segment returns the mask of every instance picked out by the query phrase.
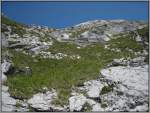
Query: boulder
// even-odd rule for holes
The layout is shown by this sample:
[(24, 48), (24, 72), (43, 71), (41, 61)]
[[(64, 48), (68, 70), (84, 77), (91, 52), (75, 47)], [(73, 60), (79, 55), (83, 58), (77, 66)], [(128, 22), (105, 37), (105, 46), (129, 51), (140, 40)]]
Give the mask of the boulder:
[(8, 91), (8, 87), (3, 85), (2, 86), (2, 90), (3, 92), (7, 92)]
[(69, 107), (70, 111), (81, 111), (81, 110), (83, 106), (86, 102), (86, 97), (81, 94), (78, 94), (69, 98)]
[(38, 93), (32, 96), (34, 97), (30, 98), (27, 102), (31, 107), (37, 111), (53, 111), (53, 109), (51, 107), (51, 103), (57, 96), (57, 94), (55, 90), (51, 90), (53, 91), (48, 91), (45, 93)]
[(139, 57), (132, 59), (130, 62), (130, 66), (136, 67), (134, 66), (140, 66), (146, 64), (145, 61), (145, 57)]
[(3, 73), (2, 74), (2, 84), (7, 80), (7, 76)]
[(138, 42), (142, 42), (142, 39), (138, 34), (135, 38), (136, 41)]
[(6, 86), (2, 86), (2, 111), (8, 111), (6, 112), (11, 111), (15, 111), (16, 109), (16, 100), (14, 98), (10, 97), (10, 94), (6, 91), (8, 91), (8, 87)]
[(1, 66), (2, 66), (2, 73), (9, 73), (10, 70), (11, 72), (11, 70), (13, 66), (11, 65), (13, 64), (5, 60), (4, 61)]
[(1, 41), (2, 47), (8, 47), (9, 43), (8, 44), (8, 40), (4, 33), (2, 33), (1, 37)]
[(104, 111), (105, 111), (105, 109), (101, 107), (102, 106), (98, 103), (97, 102), (94, 106), (93, 104), (92, 110), (93, 112)]
[(84, 88), (86, 89), (88, 97), (93, 98), (98, 98), (101, 90), (102, 89), (104, 85), (102, 84), (103, 83), (97, 80), (92, 80), (84, 83)]

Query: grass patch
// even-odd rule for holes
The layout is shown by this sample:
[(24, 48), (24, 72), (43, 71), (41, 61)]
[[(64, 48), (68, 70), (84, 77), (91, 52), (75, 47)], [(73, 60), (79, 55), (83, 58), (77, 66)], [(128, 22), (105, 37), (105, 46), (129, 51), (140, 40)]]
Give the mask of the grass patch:
[(103, 87), (100, 93), (100, 95), (102, 95), (113, 91), (113, 89), (114, 85), (112, 83), (111, 85), (105, 86)]
[(17, 101), (16, 106), (18, 108), (22, 106), (20, 102)]
[(147, 26), (141, 29), (138, 29), (137, 31), (142, 38), (144, 38), (144, 40), (148, 42), (149, 40), (149, 26)]
[[(4, 24), (8, 25), (12, 27), (12, 32), (17, 34), (21, 36), (23, 36), (23, 35), (25, 32), (26, 31), (22, 28), (26, 26), (26, 25), (19, 23), (4, 16), (1, 16), (2, 22), (2, 24)], [(7, 30), (3, 29), (2, 29), (3, 32)]]
[(142, 50), (143, 48), (143, 46), (142, 45), (137, 43), (135, 40), (130, 38), (130, 36), (126, 37), (120, 37), (116, 39), (113, 39), (108, 42), (109, 45), (110, 43), (110, 46), (108, 47), (113, 48), (118, 48), (122, 51), (124, 51), (128, 52), (127, 48), (128, 49), (131, 49), (136, 52)]
[(92, 108), (92, 106), (88, 103), (86, 102), (83, 106), (82, 110), (80, 111), (85, 112), (91, 112)]
[[(116, 52), (111, 52), (110, 50), (104, 49), (103, 45), (96, 43), (80, 49), (76, 49), (76, 45), (69, 43), (64, 43), (54, 42), (54, 45), (49, 47), (51, 48), (48, 50), (54, 53), (62, 52), (62, 53), (71, 55), (73, 54), (77, 54), (81, 56), (81, 59), (77, 59), (73, 60), (66, 58), (58, 60), (52, 59), (44, 59), (38, 58), (40, 57), (33, 58), (29, 55), (26, 55), (22, 53), (14, 51), (13, 49), (9, 50), (10, 53), (14, 55), (12, 59), (15, 65), (15, 67), (30, 67), (32, 70), (32, 74), (31, 76), (27, 76), (17, 73), (19, 74), (12, 74), (8, 76), (7, 85), (9, 86), (9, 90), (10, 94), (14, 97), (20, 98), (24, 98), (28, 99), (29, 98), (33, 96), (31, 95), (38, 93), (43, 87), (47, 87), (50, 91), (51, 88), (55, 88), (58, 94), (58, 99), (54, 100), (54, 104), (64, 105), (68, 103), (68, 99), (70, 95), (71, 89), (74, 86), (76, 86), (88, 80), (95, 79), (99, 74), (100, 69), (104, 68), (105, 66), (115, 58), (120, 58), (129, 56), (133, 56), (133, 54), (128, 52), (122, 51), (120, 53)], [(34, 59), (38, 60), (34, 63)], [(106, 87), (106, 91), (110, 90)]]
[(106, 108), (108, 105), (105, 103), (101, 103), (101, 107), (104, 108)]

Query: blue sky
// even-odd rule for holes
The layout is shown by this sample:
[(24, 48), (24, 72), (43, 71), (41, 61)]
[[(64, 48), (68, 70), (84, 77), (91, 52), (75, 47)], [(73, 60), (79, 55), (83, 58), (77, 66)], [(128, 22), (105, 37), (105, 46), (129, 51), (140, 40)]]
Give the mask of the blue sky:
[(2, 2), (2, 12), (10, 18), (19, 22), (26, 24), (46, 25), (47, 26), (57, 28), (62, 28), (72, 26), (89, 20), (104, 19), (110, 20), (112, 19), (116, 19), (137, 20), (141, 20), (148, 21), (148, 2), (26, 2), (9, 2), (4, 1), (6, 2)]

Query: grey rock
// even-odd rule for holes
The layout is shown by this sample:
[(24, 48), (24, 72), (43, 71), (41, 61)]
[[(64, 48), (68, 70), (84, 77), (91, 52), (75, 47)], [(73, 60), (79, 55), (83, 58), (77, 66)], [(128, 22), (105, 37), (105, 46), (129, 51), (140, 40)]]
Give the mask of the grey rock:
[(81, 94), (76, 94), (76, 95), (69, 98), (69, 107), (70, 111), (81, 111), (81, 110), (83, 106), (86, 102), (86, 97), (85, 97)]
[[(15, 111), (16, 109), (15, 104), (16, 106), (16, 100), (9, 96), (11, 95), (7, 92), (6, 91), (8, 89), (5, 88), (5, 92), (2, 92), (2, 111)], [(4, 89), (3, 88), (3, 90), (4, 90)]]
[[(142, 65), (144, 66), (132, 67), (123, 67), (125, 66), (109, 67), (111, 68), (101, 70), (101, 74), (107, 79), (109, 79), (117, 83), (119, 82), (116, 89), (114, 89), (114, 91), (107, 94), (101, 95), (101, 97), (102, 101), (106, 101), (108, 104), (108, 108), (106, 109), (113, 111), (129, 111), (137, 106), (137, 102), (141, 102), (139, 103), (145, 106), (144, 112), (145, 111), (149, 108), (146, 108), (148, 101), (148, 65)], [(119, 91), (123, 92), (120, 96), (116, 93)], [(136, 99), (137, 97), (138, 99), (138, 100)], [(142, 108), (141, 111), (143, 110)]]
[(13, 64), (5, 60), (4, 60), (1, 66), (2, 66), (2, 73), (8, 73), (13, 66)]
[(7, 80), (7, 76), (3, 73), (2, 74), (2, 84)]
[[(52, 111), (55, 109), (56, 111), (56, 105), (55, 107), (54, 106), (51, 102), (55, 99), (56, 99), (57, 95), (56, 91), (54, 90), (50, 91), (45, 92), (47, 93), (40, 93), (36, 94), (26, 102), (30, 105), (30, 106), (38, 111)], [(55, 108), (54, 109), (53, 108), (54, 107)]]
[(46, 50), (50, 47), (46, 45), (41, 45), (43, 46), (38, 46), (29, 50), (30, 53), (33, 54), (39, 54), (41, 52), (39, 51)]
[(4, 33), (2, 33), (1, 38), (1, 46), (4, 47), (8, 47), (9, 43), (8, 44), (8, 40)]
[(132, 58), (134, 59), (129, 58), (125, 59), (123, 58), (119, 59), (115, 59), (110, 63), (107, 65), (108, 67), (115, 66), (130, 66), (134, 67), (141, 66), (146, 64), (145, 59), (145, 57), (139, 56), (141, 57)]
[(21, 43), (17, 43), (9, 45), (9, 48), (22, 48), (26, 46), (25, 44)]
[(104, 84), (101, 84), (103, 83), (98, 80), (90, 80), (92, 81), (85, 82), (84, 85), (84, 90), (85, 88), (87, 92), (87, 96), (91, 98), (98, 98), (100, 94), (101, 89), (103, 88)]
[(130, 61), (130, 66), (140, 66), (146, 64), (145, 61), (145, 57), (139, 57), (135, 58)]

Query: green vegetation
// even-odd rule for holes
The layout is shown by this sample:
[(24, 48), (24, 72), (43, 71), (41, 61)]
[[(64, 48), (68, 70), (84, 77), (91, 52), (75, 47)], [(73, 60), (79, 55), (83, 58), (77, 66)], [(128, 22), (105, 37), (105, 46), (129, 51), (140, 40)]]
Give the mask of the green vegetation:
[(110, 41), (107, 43), (111, 45), (108, 47), (113, 48), (117, 48), (121, 50), (121, 51), (125, 51), (128, 52), (128, 49), (132, 49), (132, 50), (137, 52), (138, 51), (142, 50), (143, 48), (141, 44), (139, 44), (134, 40), (130, 38), (129, 37), (131, 36), (126, 37), (128, 36), (124, 37), (122, 37), (115, 39), (110, 40)]
[(101, 103), (101, 107), (104, 108), (106, 108), (108, 105), (105, 103)]
[[(26, 25), (18, 23), (17, 22), (10, 19), (4, 16), (1, 16), (2, 24), (5, 24), (11, 26), (13, 28), (12, 31), (13, 33), (17, 33), (17, 34), (22, 36), (25, 32), (26, 31), (22, 28)], [(2, 29), (2, 32), (6, 31), (4, 30), (6, 29)]]
[(17, 26), (22, 25), (24, 24), (20, 24), (15, 21), (12, 20), (4, 16), (1, 16), (2, 23), (8, 25), (13, 26)]
[(16, 106), (18, 108), (22, 106), (20, 102), (17, 101)]
[[(12, 59), (15, 65), (15, 68), (22, 67), (30, 67), (32, 70), (32, 75), (30, 76), (26, 76), (21, 73), (15, 73), (8, 76), (8, 79), (6, 84), (9, 86), (9, 91), (12, 96), (18, 98), (24, 98), (28, 99), (28, 98), (32, 97), (32, 95), (37, 93), (41, 91), (43, 87), (47, 87), (50, 91), (52, 89), (50, 88), (55, 88), (58, 94), (58, 99), (57, 99), (52, 103), (63, 105), (68, 103), (68, 99), (70, 95), (71, 89), (72, 87), (77, 86), (85, 81), (97, 78), (98, 75), (99, 77), (99, 71), (115, 58), (117, 58), (128, 57), (128, 56), (132, 57), (135, 55), (131, 52), (124, 51), (118, 52), (113, 52), (104, 48), (103, 44), (96, 43), (83, 48), (77, 49), (76, 45), (69, 43), (63, 43), (57, 42), (55, 41), (48, 51), (50, 51), (53, 53), (57, 53), (59, 52), (64, 53), (68, 55), (75, 55), (77, 54), (81, 56), (81, 58), (72, 60), (73, 59), (66, 58), (58, 60), (54, 59), (42, 59), (39, 57), (32, 58), (30, 55), (26, 55), (20, 52), (17, 52), (12, 49), (8, 51), (13, 55)], [(141, 49), (140, 45), (136, 45), (134, 41), (125, 39), (125, 41), (123, 37), (123, 39), (115, 39), (109, 42), (109, 43), (112, 47), (116, 47), (122, 49), (127, 47), (131, 48), (135, 50)], [(112, 88), (110, 87), (105, 87), (102, 92), (105, 93), (112, 90)], [(120, 45), (119, 46), (115, 45), (116, 43)], [(36, 63), (35, 59), (37, 59)], [(127, 44), (125, 43), (128, 42)]]
[(100, 93), (100, 95), (102, 95), (110, 92), (113, 91), (114, 85), (112, 83), (111, 85), (105, 86), (103, 87)]
[(40, 37), (39, 40), (41, 42), (50, 42), (51, 38), (50, 40), (50, 36), (45, 34), (45, 36), (43, 37), (38, 36)]
[(83, 107), (82, 111), (85, 112), (91, 112), (92, 108), (90, 104), (86, 102), (83, 106)]
[(145, 41), (149, 41), (149, 26), (145, 27), (141, 29), (138, 29), (137, 31), (141, 37), (143, 37)]

